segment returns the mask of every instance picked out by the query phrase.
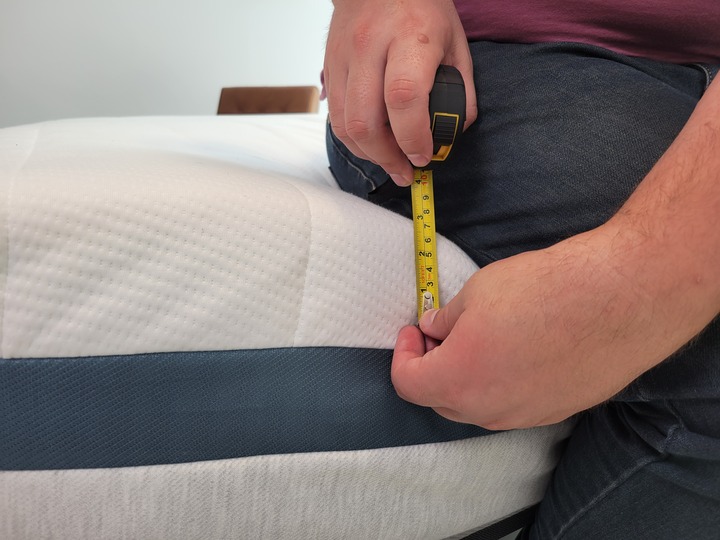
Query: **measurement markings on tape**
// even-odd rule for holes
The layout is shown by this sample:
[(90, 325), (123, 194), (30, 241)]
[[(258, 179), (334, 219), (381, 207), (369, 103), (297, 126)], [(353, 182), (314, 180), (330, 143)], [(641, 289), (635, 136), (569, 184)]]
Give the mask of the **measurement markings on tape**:
[(417, 297), (418, 320), (427, 309), (439, 308), (439, 291), (434, 203), (432, 170), (414, 169), (414, 180), (411, 188), (412, 206), (414, 226), (414, 239)]

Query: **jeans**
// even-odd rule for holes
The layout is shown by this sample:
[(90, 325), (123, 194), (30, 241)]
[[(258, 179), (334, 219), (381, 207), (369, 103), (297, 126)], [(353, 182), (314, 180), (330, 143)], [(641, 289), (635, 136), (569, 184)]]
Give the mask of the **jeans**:
[[(457, 141), (448, 160), (434, 166), (437, 230), (463, 248), (480, 266), (524, 251), (542, 248), (606, 222), (619, 208), (679, 133), (719, 66), (670, 64), (624, 56), (597, 47), (571, 43), (527, 44), (470, 43), (480, 118)], [(528, 536), (543, 539), (720, 539), (720, 321), (716, 319), (694, 340), (670, 358), (637, 379), (612, 400), (581, 414)], [(410, 218), (409, 192), (395, 186), (378, 166), (354, 157), (328, 129), (328, 150), (331, 168), (341, 188)]]

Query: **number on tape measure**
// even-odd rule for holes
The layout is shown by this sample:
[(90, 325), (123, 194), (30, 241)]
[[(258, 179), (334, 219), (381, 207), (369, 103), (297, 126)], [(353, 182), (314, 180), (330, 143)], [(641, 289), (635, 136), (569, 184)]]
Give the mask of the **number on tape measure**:
[(436, 236), (432, 171), (428, 170), (415, 169), (413, 183), (411, 187), (412, 207), (414, 218), (414, 234), (417, 299), (418, 320), (426, 310), (439, 307), (439, 291), (436, 252)]

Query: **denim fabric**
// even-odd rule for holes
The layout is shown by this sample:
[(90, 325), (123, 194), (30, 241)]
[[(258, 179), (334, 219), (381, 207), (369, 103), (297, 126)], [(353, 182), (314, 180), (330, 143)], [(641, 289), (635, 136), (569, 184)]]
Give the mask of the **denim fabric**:
[[(718, 66), (669, 64), (623, 56), (597, 47), (567, 43), (524, 45), (480, 42), (471, 44), (480, 118), (461, 138), (447, 161), (434, 166), (437, 230), (458, 244), (481, 266), (524, 251), (542, 248), (601, 224), (614, 214), (678, 134), (716, 72)], [(531, 538), (597, 539), (619, 538), (720, 539), (720, 324), (717, 319), (690, 345), (638, 379), (609, 403), (582, 414), (530, 533)], [(389, 182), (381, 168), (353, 157), (328, 129), (328, 151), (332, 170), (342, 188), (410, 217), (409, 193)]]

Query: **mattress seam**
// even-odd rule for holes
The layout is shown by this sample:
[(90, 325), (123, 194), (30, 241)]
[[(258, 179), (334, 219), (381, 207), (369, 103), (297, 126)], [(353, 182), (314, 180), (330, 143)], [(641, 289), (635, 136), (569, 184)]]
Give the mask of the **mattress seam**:
[(309, 273), (313, 238), (314, 224), (313, 212), (311, 206), (310, 201), (305, 192), (292, 182), (278, 178), (284, 184), (290, 187), (300, 195), (307, 209), (309, 220), (309, 230), (306, 251), (306, 257), (307, 261), (304, 267), (304, 273), (302, 291), (302, 297), (298, 303), (299, 307), (291, 342), (293, 347), (297, 346), (297, 340), (306, 301), (308, 294), (307, 295)]

